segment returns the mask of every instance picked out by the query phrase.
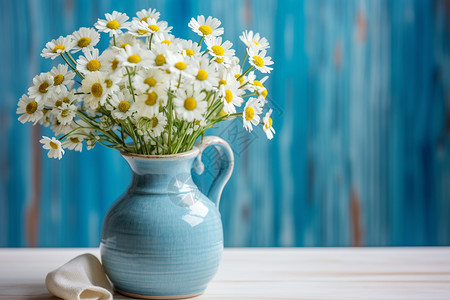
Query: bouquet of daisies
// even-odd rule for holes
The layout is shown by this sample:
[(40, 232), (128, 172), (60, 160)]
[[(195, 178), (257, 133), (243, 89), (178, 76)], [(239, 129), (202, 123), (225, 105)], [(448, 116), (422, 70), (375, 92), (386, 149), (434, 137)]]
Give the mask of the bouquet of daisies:
[[(176, 38), (170, 34), (171, 28), (167, 22), (159, 20), (159, 11), (143, 9), (130, 22), (127, 14), (115, 12), (105, 15), (106, 19), (99, 19), (93, 28), (82, 28), (70, 35), (47, 43), (41, 55), (49, 59), (61, 58), (64, 62), (47, 73), (42, 73), (33, 78), (33, 86), (28, 89), (28, 94), (21, 97), (18, 104), (19, 121), (50, 126), (56, 137), (43, 137), (41, 142), (49, 157), (61, 158), (65, 149), (81, 151), (84, 143), (89, 151), (96, 143), (122, 151), (150, 155), (173, 154), (191, 150), (196, 140), (217, 123), (232, 118), (242, 118), (244, 128), (251, 132), (254, 126), (261, 125), (268, 138), (272, 139), (274, 132), (270, 110), (261, 118), (268, 91), (263, 85), (267, 77), (257, 80), (254, 70), (269, 74), (273, 63), (266, 53), (269, 43), (257, 33), (246, 31), (240, 37), (247, 47), (244, 60), (240, 64), (230, 41), (223, 41), (221, 37), (224, 31), (219, 20), (211, 17), (198, 16), (196, 20), (192, 18), (188, 25), (200, 37), (198, 42)], [(99, 32), (108, 33), (110, 38), (109, 47), (101, 53), (95, 47), (101, 38)]]

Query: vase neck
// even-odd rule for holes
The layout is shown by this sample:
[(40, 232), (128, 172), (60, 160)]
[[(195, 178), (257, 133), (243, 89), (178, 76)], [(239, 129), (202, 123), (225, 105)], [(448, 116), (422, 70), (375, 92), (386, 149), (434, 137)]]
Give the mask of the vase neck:
[(195, 153), (189, 156), (159, 157), (151, 157), (127, 155), (123, 155), (132, 170), (133, 176), (129, 191), (134, 193), (151, 194), (156, 194), (181, 193), (190, 192), (197, 189), (196, 185), (192, 182), (191, 171), (192, 165), (194, 160), (197, 155)]

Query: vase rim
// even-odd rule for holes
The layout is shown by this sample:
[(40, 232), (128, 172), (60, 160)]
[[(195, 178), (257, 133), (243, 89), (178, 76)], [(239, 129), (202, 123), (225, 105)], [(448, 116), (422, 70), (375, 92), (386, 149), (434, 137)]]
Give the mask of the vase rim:
[(194, 157), (198, 155), (199, 151), (199, 149), (195, 146), (194, 145), (193, 149), (185, 152), (173, 154), (161, 155), (147, 155), (128, 152), (120, 151), (120, 154), (125, 157), (133, 157), (146, 159), (153, 160), (175, 159), (182, 158)]

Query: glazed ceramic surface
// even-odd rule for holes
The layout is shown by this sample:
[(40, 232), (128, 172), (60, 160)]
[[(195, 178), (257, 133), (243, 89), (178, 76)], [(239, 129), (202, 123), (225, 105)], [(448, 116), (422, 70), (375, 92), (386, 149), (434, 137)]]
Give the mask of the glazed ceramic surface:
[[(103, 266), (108, 276), (118, 291), (144, 297), (161, 296), (177, 298), (196, 295), (203, 292), (215, 274), (219, 265), (223, 248), (223, 238), (222, 225), (218, 206), (222, 190), (231, 175), (234, 161), (232, 151), (225, 141), (216, 137), (205, 137), (202, 143), (189, 152), (174, 155), (158, 156), (145, 156), (121, 153), (132, 169), (133, 176), (131, 184), (125, 194), (114, 203), (105, 216), (103, 223), (100, 249)], [(214, 145), (220, 155), (220, 170), (207, 195), (203, 194), (191, 179), (191, 168), (200, 173), (204, 170), (200, 155), (208, 145)]]

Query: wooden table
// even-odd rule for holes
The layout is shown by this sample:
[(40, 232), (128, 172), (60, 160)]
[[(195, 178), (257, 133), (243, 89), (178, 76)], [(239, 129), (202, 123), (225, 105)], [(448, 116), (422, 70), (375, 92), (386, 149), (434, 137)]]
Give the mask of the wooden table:
[[(450, 247), (439, 248), (265, 248), (226, 248), (220, 268), (215, 278), (210, 284), (205, 294), (194, 299), (371, 299), (450, 299)], [(14, 249), (2, 248), (0, 252), (0, 299), (58, 299), (49, 294), (44, 284), (45, 277), (48, 272), (58, 267), (77, 255), (88, 252), (98, 255), (98, 249), (24, 249)], [(117, 294), (114, 299), (129, 299)]]

